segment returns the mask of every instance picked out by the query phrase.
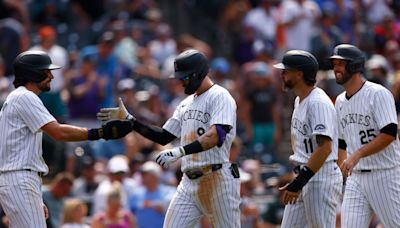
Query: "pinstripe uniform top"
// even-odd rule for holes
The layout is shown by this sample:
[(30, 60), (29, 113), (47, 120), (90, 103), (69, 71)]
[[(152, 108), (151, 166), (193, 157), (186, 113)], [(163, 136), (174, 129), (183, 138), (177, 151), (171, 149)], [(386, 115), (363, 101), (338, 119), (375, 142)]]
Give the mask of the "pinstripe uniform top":
[[(371, 141), (379, 134), (381, 129), (391, 123), (398, 124), (396, 113), (394, 99), (390, 91), (378, 84), (366, 81), (360, 90), (349, 99), (345, 98), (345, 91), (337, 97), (336, 104), (336, 109), (338, 113), (339, 121), (339, 138), (344, 140), (347, 145), (347, 153), (351, 155), (354, 152)], [(367, 157), (361, 158), (353, 170), (370, 169), (385, 169), (394, 167), (400, 165), (400, 144), (397, 136), (396, 140), (390, 144), (382, 151)]]
[(48, 173), (48, 168), (42, 157), (42, 132), (40, 128), (46, 124), (56, 120), (47, 110), (37, 95), (27, 89), (23, 86), (20, 86), (9, 94), (0, 113), (0, 171), (8, 171), (30, 169), (34, 171)]
[(294, 107), (291, 124), (291, 135), (292, 149), (294, 153), (289, 159), (298, 163), (307, 163), (312, 154), (313, 151), (317, 148), (316, 135), (328, 136), (332, 141), (332, 150), (326, 161), (326, 162), (338, 159), (337, 158), (338, 139), (337, 118), (334, 106), (331, 100), (323, 90), (317, 87), (312, 90), (309, 95), (300, 102), (299, 101), (299, 97), (296, 97)]
[(164, 124), (163, 128), (178, 137), (182, 146), (186, 145), (192, 142), (207, 131), (212, 125), (219, 124), (228, 125), (232, 127), (231, 131), (226, 135), (226, 139), (221, 147), (214, 147), (204, 152), (189, 155), (182, 157), (182, 171), (186, 171), (188, 169), (212, 164), (225, 163), (229, 163), (229, 153), (231, 144), (236, 134), (236, 103), (232, 97), (226, 89), (218, 85), (214, 85), (200, 96), (190, 95), (179, 104), (172, 117)]

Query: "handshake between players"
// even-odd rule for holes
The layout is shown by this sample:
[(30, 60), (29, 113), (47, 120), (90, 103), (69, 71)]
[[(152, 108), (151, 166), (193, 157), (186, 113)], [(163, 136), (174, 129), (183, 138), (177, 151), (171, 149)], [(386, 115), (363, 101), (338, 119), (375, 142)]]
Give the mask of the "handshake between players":
[[(97, 114), (97, 119), (107, 123), (101, 128), (106, 136), (104, 139), (114, 139), (123, 137), (132, 131), (134, 125), (136, 121), (136, 118), (128, 112), (121, 98), (118, 98), (118, 107), (110, 108), (102, 108)], [(166, 168), (172, 163), (176, 161), (181, 157), (185, 155), (185, 150), (181, 147), (176, 147), (176, 148), (164, 150), (165, 151), (160, 152), (156, 159), (157, 163), (165, 168)]]

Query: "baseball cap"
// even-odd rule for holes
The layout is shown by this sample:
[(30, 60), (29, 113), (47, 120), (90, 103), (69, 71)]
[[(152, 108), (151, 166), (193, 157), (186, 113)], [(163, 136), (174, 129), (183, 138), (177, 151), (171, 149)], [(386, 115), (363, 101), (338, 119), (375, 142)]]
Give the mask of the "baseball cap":
[(55, 29), (51, 26), (44, 26), (40, 28), (38, 33), (41, 39), (43, 39), (57, 35), (56, 34), (56, 33)]
[(162, 173), (162, 170), (160, 166), (156, 162), (152, 161), (148, 161), (144, 163), (140, 169), (141, 172), (146, 172), (151, 173), (157, 176), (158, 177), (160, 177)]
[(239, 168), (239, 170), (240, 178), (239, 178), (241, 183), (245, 183), (251, 180), (251, 173), (250, 175), (247, 171), (246, 173), (242, 168)]
[(125, 173), (129, 172), (128, 160), (125, 156), (121, 155), (116, 155), (110, 159), (107, 165), (107, 168), (108, 172), (113, 173), (121, 173), (121, 172)]
[(253, 73), (257, 76), (263, 77), (267, 77), (270, 76), (271, 72), (270, 68), (266, 63), (262, 62), (257, 62), (253, 64), (251, 71)]
[(135, 81), (133, 79), (129, 78), (125, 78), (125, 79), (120, 80), (117, 85), (117, 87), (119, 91), (130, 90), (134, 89), (135, 85)]
[(228, 73), (230, 69), (230, 66), (228, 62), (225, 58), (221, 57), (217, 57), (211, 61), (211, 69), (215, 71), (218, 71), (224, 74)]
[(382, 68), (387, 71), (388, 69), (388, 63), (385, 57), (381, 55), (377, 54), (373, 54), (370, 59), (367, 61), (366, 65), (367, 69), (371, 70), (373, 69)]

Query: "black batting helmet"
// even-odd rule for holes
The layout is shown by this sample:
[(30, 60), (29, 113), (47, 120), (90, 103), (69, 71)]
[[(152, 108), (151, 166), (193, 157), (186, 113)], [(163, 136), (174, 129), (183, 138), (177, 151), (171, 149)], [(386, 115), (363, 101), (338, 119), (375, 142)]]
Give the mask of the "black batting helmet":
[(274, 65), (275, 68), (282, 69), (287, 69), (298, 70), (303, 72), (304, 80), (307, 82), (311, 83), (315, 83), (316, 81), (316, 75), (319, 68), (318, 62), (314, 56), (310, 53), (306, 51), (298, 50), (291, 50), (287, 52), (286, 52), (284, 56), (283, 57), (282, 62)]
[(364, 68), (365, 60), (365, 56), (363, 52), (358, 48), (355, 46), (348, 44), (340, 44), (335, 47), (333, 51), (333, 55), (329, 58), (331, 62), (334, 59), (339, 59), (344, 60), (348, 63), (346, 65), (346, 70), (349, 74), (353, 74), (359, 72), (363, 72)]
[(209, 66), (208, 61), (204, 54), (194, 49), (190, 49), (185, 51), (181, 53), (175, 58), (174, 65), (174, 78), (182, 80), (189, 80), (189, 84), (185, 89), (185, 94), (192, 94), (200, 87), (201, 83), (208, 73), (209, 71)]
[(37, 83), (42, 81), (48, 77), (42, 70), (52, 70), (61, 68), (61, 67), (53, 64), (48, 54), (44, 52), (40, 51), (26, 51), (18, 55), (14, 61), (13, 66), (14, 74), (16, 80), (20, 80), (29, 81)]

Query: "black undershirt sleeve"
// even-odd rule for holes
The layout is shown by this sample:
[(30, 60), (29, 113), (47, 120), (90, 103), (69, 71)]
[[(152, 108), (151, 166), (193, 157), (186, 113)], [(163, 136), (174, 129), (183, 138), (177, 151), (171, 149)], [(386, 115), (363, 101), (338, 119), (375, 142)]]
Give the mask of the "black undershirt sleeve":
[(345, 150), (347, 149), (347, 145), (345, 141), (343, 139), (339, 139), (339, 148)]
[(387, 125), (380, 130), (381, 133), (384, 133), (392, 136), (395, 137), (397, 136), (397, 124), (393, 123), (391, 123)]
[(162, 128), (157, 126), (144, 124), (137, 120), (133, 120), (133, 130), (134, 130), (146, 138), (152, 141), (162, 145), (165, 145), (171, 142), (178, 137), (176, 137), (176, 136)]

